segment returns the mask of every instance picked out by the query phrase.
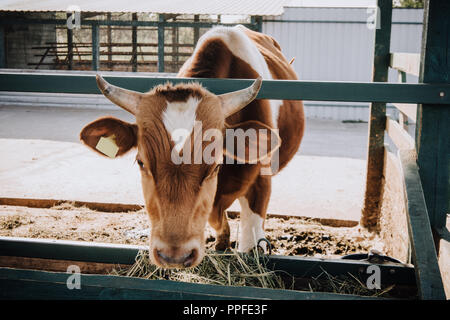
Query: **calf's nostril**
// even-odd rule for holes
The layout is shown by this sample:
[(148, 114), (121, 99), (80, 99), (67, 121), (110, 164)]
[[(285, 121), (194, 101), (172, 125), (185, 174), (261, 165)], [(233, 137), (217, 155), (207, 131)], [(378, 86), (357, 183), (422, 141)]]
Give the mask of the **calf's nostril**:
[(169, 257), (163, 254), (161, 251), (157, 250), (156, 249), (156, 253), (158, 257), (162, 262), (166, 263), (170, 263), (172, 262), (172, 258)]
[(197, 258), (198, 253), (197, 249), (194, 249), (184, 255), (180, 257), (172, 257), (165, 254), (162, 251), (155, 249), (155, 252), (158, 259), (161, 263), (161, 264), (168, 265), (181, 265), (185, 267), (191, 267), (194, 262)]
[(190, 267), (196, 259), (197, 257), (197, 250), (195, 249), (193, 249), (190, 253), (186, 255), (184, 259), (183, 264), (186, 267)]

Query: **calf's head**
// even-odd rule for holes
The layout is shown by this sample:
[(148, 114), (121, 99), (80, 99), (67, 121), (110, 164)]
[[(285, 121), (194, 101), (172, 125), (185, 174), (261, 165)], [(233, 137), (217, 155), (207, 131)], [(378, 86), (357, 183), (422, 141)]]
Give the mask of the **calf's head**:
[[(139, 93), (114, 86), (108, 83), (101, 77), (97, 75), (97, 84), (104, 95), (115, 104), (133, 114), (137, 122), (133, 124), (110, 117), (101, 118), (85, 126), (80, 134), (80, 139), (88, 146), (100, 154), (112, 157), (123, 155), (131, 149), (137, 147), (136, 161), (140, 167), (143, 192), (151, 223), (150, 256), (153, 263), (163, 267), (193, 267), (203, 260), (205, 243), (204, 234), (205, 226), (212, 208), (217, 186), (217, 175), (226, 150), (223, 146), (222, 135), (225, 129), (225, 119), (250, 103), (256, 96), (261, 85), (261, 79), (257, 79), (249, 88), (221, 95), (214, 95), (198, 84), (160, 85), (145, 93)], [(243, 126), (257, 129), (266, 128), (270, 133), (270, 128), (257, 121), (247, 121)], [(99, 146), (106, 140), (113, 144), (113, 148), (107, 152)], [(203, 133), (210, 132), (209, 137), (195, 135), (200, 126)], [(213, 161), (204, 158), (207, 150)], [(265, 141), (270, 138), (270, 134), (266, 134)], [(267, 150), (267, 154), (274, 150)]]

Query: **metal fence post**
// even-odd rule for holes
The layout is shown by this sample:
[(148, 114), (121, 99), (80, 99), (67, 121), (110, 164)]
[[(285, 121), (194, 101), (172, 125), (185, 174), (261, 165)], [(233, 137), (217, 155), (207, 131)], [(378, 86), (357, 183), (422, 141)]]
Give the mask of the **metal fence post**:
[[(384, 134), (386, 119), (386, 103), (372, 103), (370, 107), (369, 134), (367, 165), (365, 196), (362, 213), (361, 225), (371, 230), (376, 230), (378, 226), (378, 222), (381, 210), (382, 201), (383, 185), (384, 153)], [(380, 15), (380, 25), (376, 27), (375, 41), (374, 64), (372, 78), (372, 82), (387, 82), (390, 59), (390, 47), (392, 12), (392, 0), (377, 0), (378, 10), (377, 15)]]
[(99, 25), (97, 24), (93, 24), (92, 27), (92, 70), (98, 70), (100, 66), (99, 53)]
[(5, 26), (1, 25), (0, 26), (0, 68), (6, 68), (6, 45), (5, 30)]
[[(67, 26), (67, 46), (68, 52), (67, 54), (68, 70), (72, 70), (73, 68), (73, 30)], [(68, 19), (71, 18), (72, 14), (73, 13), (67, 13), (67, 17)]]
[[(137, 64), (137, 26), (132, 26), (132, 60), (131, 58), (132, 70), (133, 72), (137, 72), (138, 67)], [(138, 13), (133, 13), (132, 16), (132, 21), (138, 21), (137, 14)]]
[[(417, 112), (416, 142), (419, 170), (431, 226), (435, 228), (445, 227), (446, 216), (449, 211), (450, 175), (450, 105), (419, 104)], [(425, 83), (450, 83), (450, 23), (448, 19), (450, 15), (450, 3), (445, 0), (428, 0), (425, 4), (421, 63), (419, 81)], [(440, 92), (441, 99), (445, 97), (445, 92)]]
[(251, 20), (252, 28), (254, 31), (262, 32), (262, 23), (263, 21), (261, 16), (251, 16)]
[(165, 40), (164, 33), (165, 28), (164, 25), (165, 18), (163, 14), (159, 14), (158, 33), (158, 72), (164, 72), (165, 68), (164, 67), (164, 44)]

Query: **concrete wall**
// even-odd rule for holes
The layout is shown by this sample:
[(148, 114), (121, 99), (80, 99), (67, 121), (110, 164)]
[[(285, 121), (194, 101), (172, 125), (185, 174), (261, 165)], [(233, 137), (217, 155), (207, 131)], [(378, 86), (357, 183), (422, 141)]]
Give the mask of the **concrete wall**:
[[(36, 57), (35, 54), (42, 54), (44, 50), (40, 50), (32, 49), (32, 47), (41, 46), (45, 46), (49, 42), (56, 42), (56, 30), (55, 25), (40, 25), (36, 24), (30, 25), (19, 24), (17, 25), (9, 26), (5, 27), (5, 60), (7, 68), (19, 68), (32, 69), (36, 67), (28, 63), (38, 63), (42, 57)], [(25, 19), (40, 19), (38, 18), (47, 19), (55, 18), (53, 13), (3, 13), (2, 17)], [(51, 63), (53, 58), (45, 58), (44, 62)], [(46, 65), (40, 67), (40, 69), (51, 69), (51, 66), (44, 66)]]

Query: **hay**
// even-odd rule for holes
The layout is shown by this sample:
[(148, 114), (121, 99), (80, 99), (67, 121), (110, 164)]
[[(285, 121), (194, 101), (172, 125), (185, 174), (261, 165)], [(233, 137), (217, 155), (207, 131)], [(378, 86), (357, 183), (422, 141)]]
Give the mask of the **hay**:
[(257, 249), (247, 254), (238, 253), (235, 249), (222, 253), (208, 250), (203, 261), (197, 267), (185, 269), (164, 269), (151, 264), (147, 250), (140, 250), (135, 258), (135, 262), (130, 268), (122, 269), (118, 268), (111, 271), (110, 275), (145, 278), (152, 280), (169, 280), (193, 283), (232, 286), (245, 286), (275, 289), (285, 289), (315, 292), (329, 292), (341, 294), (349, 294), (361, 296), (380, 297), (389, 297), (394, 286), (373, 290), (367, 288), (360, 279), (349, 273), (347, 275), (333, 276), (323, 269), (318, 276), (308, 279), (306, 283), (299, 286), (295, 283), (298, 279), (284, 271), (275, 271), (268, 268), (267, 264), (268, 260), (267, 256), (260, 255)]
[(151, 264), (148, 251), (141, 249), (136, 257), (134, 265), (127, 269), (116, 269), (112, 270), (111, 274), (116, 275), (149, 279), (154, 280), (168, 280), (204, 284), (209, 284), (233, 286), (246, 286), (277, 289), (285, 289), (285, 285), (280, 276), (276, 271), (270, 270), (267, 266), (267, 258), (259, 254), (258, 250), (254, 250), (247, 254), (238, 253), (234, 248), (221, 254), (213, 251), (206, 253), (205, 257), (199, 265), (193, 268), (183, 269), (164, 269)]
[(322, 272), (316, 277), (312, 278), (308, 284), (310, 292), (331, 292), (339, 294), (348, 294), (361, 296), (378, 297), (389, 297), (390, 291), (396, 286), (392, 285), (382, 289), (368, 289), (367, 286), (362, 283), (362, 281), (352, 274), (347, 272), (347, 275), (333, 276), (326, 271), (322, 268)]

